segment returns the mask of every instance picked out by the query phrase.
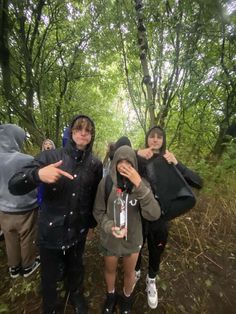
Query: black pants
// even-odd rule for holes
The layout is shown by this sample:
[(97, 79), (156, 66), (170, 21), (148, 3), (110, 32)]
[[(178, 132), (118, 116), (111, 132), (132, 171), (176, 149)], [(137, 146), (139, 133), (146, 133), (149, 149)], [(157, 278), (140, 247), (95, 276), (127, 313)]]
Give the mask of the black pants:
[(41, 279), (43, 302), (43, 313), (46, 314), (51, 313), (59, 307), (59, 302), (57, 294), (57, 282), (62, 279), (62, 271), (66, 291), (71, 293), (70, 295), (83, 292), (83, 281), (84, 275), (83, 256), (85, 245), (86, 238), (85, 238), (74, 246), (64, 251), (55, 249), (48, 249), (40, 246), (41, 270)]
[[(155, 278), (159, 270), (161, 260), (161, 256), (164, 251), (167, 242), (168, 236), (168, 221), (186, 213), (194, 206), (195, 202), (194, 198), (188, 197), (184, 197), (174, 200), (172, 200), (167, 211), (164, 216), (157, 220), (152, 222), (142, 219), (143, 223), (143, 246), (147, 240), (148, 245), (149, 257), (149, 278)], [(136, 266), (136, 270), (140, 270), (141, 266), (141, 261), (142, 249), (141, 249)]]
[[(147, 239), (147, 241), (149, 254), (149, 261), (148, 272), (149, 278), (155, 278), (159, 270), (160, 265), (161, 261), (161, 256), (164, 251), (167, 242), (168, 236), (168, 222), (162, 219), (158, 220), (153, 222), (149, 222), (145, 220), (143, 220), (143, 247)], [(141, 266), (142, 253), (142, 249), (141, 248), (136, 266), (136, 270), (140, 270)]]

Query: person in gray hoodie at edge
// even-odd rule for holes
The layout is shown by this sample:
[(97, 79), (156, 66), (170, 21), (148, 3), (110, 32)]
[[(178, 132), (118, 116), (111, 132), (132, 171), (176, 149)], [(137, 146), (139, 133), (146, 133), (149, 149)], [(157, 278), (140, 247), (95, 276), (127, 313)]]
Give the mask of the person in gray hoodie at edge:
[(15, 196), (10, 193), (8, 189), (8, 182), (12, 175), (21, 167), (29, 163), (34, 158), (29, 155), (21, 153), (20, 150), (26, 137), (25, 131), (17, 125), (11, 124), (2, 124), (0, 127), (0, 158), (1, 162), (0, 173), (0, 224), (4, 233), (9, 270), (9, 273), (12, 278), (16, 278), (21, 274), (25, 277), (29, 276), (37, 269), (40, 264), (39, 260), (36, 256), (36, 249), (37, 219), (38, 208), (36, 195), (37, 193), (36, 189), (29, 193), (21, 196)]
[[(136, 155), (130, 146), (124, 145), (116, 150), (111, 164), (110, 175), (113, 185), (107, 201), (105, 199), (106, 177), (103, 178), (99, 184), (96, 196), (93, 213), (94, 217), (101, 226), (100, 236), (101, 248), (101, 252), (104, 257), (105, 269), (104, 271), (107, 288), (107, 295), (102, 313), (113, 313), (118, 300), (120, 308), (120, 313), (131, 313), (132, 299), (132, 294), (135, 283), (135, 267), (139, 253), (143, 243), (142, 231), (141, 214), (148, 220), (155, 220), (159, 218), (161, 213), (159, 204), (154, 197), (148, 182), (141, 178), (137, 171), (138, 168)], [(113, 208), (116, 197), (117, 189), (121, 189), (127, 214), (127, 220), (126, 227), (117, 233), (117, 228), (114, 222), (114, 213)], [(115, 290), (115, 286), (117, 266), (119, 257), (123, 257), (124, 281), (123, 294), (119, 298)]]

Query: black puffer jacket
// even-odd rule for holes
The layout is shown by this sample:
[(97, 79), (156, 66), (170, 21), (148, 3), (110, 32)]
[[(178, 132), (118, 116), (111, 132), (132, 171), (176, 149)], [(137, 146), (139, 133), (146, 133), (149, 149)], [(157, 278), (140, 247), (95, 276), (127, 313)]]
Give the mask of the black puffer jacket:
[[(85, 151), (77, 150), (73, 141), (69, 139), (65, 148), (45, 151), (35, 158), (33, 162), (14, 175), (9, 182), (9, 190), (14, 194), (24, 194), (37, 185), (41, 183), (38, 177), (38, 170), (42, 167), (62, 160), (63, 162), (59, 168), (75, 176), (73, 181), (63, 176), (54, 184), (43, 184), (43, 197), (40, 211), (38, 224), (39, 234), (38, 240), (40, 245), (49, 248), (62, 249), (66, 249), (70, 247), (80, 240), (86, 233), (88, 229), (96, 226), (96, 222), (92, 215), (92, 210), (98, 184), (102, 177), (102, 163), (92, 155), (92, 151), (93, 138)], [(73, 121), (79, 118), (81, 116), (77, 116)]]

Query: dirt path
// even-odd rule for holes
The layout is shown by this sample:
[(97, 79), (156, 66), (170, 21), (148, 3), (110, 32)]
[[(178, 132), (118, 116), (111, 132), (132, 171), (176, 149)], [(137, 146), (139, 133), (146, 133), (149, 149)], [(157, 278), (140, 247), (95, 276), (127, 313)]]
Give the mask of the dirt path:
[[(149, 309), (146, 301), (145, 284), (147, 257), (147, 250), (144, 251), (144, 262), (142, 266), (142, 276), (136, 287), (133, 310), (133, 314), (160, 313), (188, 313), (231, 314), (235, 313), (236, 303), (235, 293), (236, 289), (236, 266), (235, 229), (226, 231), (222, 237), (222, 230), (217, 225), (207, 226), (214, 231), (209, 230), (198, 220), (196, 212), (172, 223), (170, 231), (170, 238), (164, 255), (158, 283), (159, 289), (159, 304), (156, 310)], [(4, 243), (0, 242), (0, 272), (1, 276), (0, 287), (0, 313), (28, 314), (33, 313), (39, 314), (41, 301), (40, 295), (39, 272), (26, 279), (21, 277), (13, 280), (9, 278), (7, 270)], [(98, 252), (98, 234), (95, 239), (87, 244), (87, 248), (85, 256), (86, 275), (85, 284), (85, 293), (89, 301), (89, 314), (96, 314), (101, 312), (105, 289), (102, 267), (102, 258)], [(68, 305), (65, 313), (74, 313)], [(121, 291), (122, 283), (118, 280), (118, 291)], [(119, 269), (120, 278), (122, 275), (121, 269)]]

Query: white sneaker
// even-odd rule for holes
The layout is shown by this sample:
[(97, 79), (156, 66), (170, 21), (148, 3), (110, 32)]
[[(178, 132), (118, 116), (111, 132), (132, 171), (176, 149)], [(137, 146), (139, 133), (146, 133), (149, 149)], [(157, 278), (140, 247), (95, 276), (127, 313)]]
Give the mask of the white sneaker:
[(141, 270), (137, 270), (139, 271), (135, 271), (135, 285), (137, 283), (141, 276)]
[(147, 294), (148, 304), (151, 309), (155, 309), (157, 307), (158, 303), (158, 292), (156, 286), (156, 278), (149, 278), (147, 275), (146, 282), (146, 290)]

